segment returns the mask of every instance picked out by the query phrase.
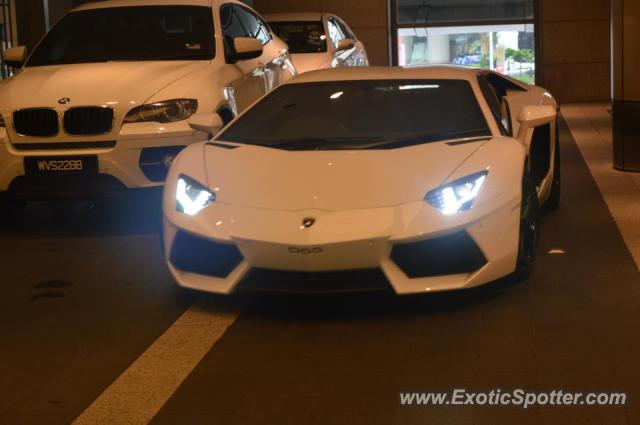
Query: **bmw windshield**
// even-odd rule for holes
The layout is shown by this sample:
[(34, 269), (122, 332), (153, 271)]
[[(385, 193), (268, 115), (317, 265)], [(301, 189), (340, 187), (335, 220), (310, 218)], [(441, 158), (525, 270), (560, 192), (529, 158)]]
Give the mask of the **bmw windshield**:
[(290, 150), (389, 149), (447, 140), (490, 137), (491, 133), (470, 83), (464, 80), (373, 80), (369, 81), (342, 81), (284, 85), (267, 96), (230, 126), (218, 140)]
[(215, 55), (213, 20), (210, 8), (194, 6), (142, 6), (134, 7), (102, 8), (75, 12), (68, 14), (48, 33), (27, 62), (27, 66), (37, 66), (115, 61), (192, 60), (211, 60)]

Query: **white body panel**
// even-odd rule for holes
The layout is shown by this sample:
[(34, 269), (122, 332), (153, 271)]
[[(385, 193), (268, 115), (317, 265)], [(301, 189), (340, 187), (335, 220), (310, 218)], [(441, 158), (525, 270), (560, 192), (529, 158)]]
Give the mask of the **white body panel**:
[[(471, 83), (493, 134), (491, 138), (458, 144), (444, 141), (390, 150), (335, 151), (289, 151), (231, 143), (234, 148), (219, 146), (226, 141), (217, 139), (218, 144), (196, 144), (183, 151), (172, 166), (164, 196), (164, 242), (169, 268), (179, 285), (193, 289), (226, 294), (232, 293), (253, 268), (298, 272), (333, 272), (380, 268), (397, 294), (407, 294), (462, 289), (481, 285), (513, 273), (516, 267), (519, 240), (522, 182), (530, 141), (502, 136), (487, 104), (483, 101), (476, 79), (478, 72), (459, 68), (436, 67), (421, 69), (374, 69), (321, 71), (298, 76), (288, 84), (361, 79), (464, 79)], [(394, 245), (425, 241), (462, 232), (469, 235), (485, 257), (487, 263), (475, 272), (423, 278), (411, 278), (390, 258)], [(224, 278), (200, 275), (178, 269), (171, 261), (171, 251), (178, 232), (220, 244), (237, 246), (243, 260)], [(476, 172), (489, 169), (487, 179), (471, 210), (446, 216), (424, 200), (426, 192)], [(205, 185), (216, 194), (216, 201), (193, 217), (176, 211), (176, 182), (181, 175), (186, 175)], [(555, 103), (547, 93), (533, 88), (526, 92), (532, 106), (541, 102), (542, 93)], [(552, 168), (539, 191), (540, 201), (545, 202), (553, 174)], [(310, 228), (301, 224), (309, 216), (316, 220)]]
[[(0, 83), (0, 113), (6, 122), (6, 128), (0, 128), (0, 192), (8, 190), (13, 180), (25, 174), (24, 157), (39, 157), (98, 156), (100, 173), (113, 176), (128, 188), (160, 187), (163, 183), (149, 180), (140, 169), (139, 159), (143, 148), (183, 146), (208, 139), (208, 135), (193, 131), (186, 120), (167, 124), (153, 122), (137, 123), (123, 123), (128, 112), (140, 105), (174, 99), (198, 99), (198, 113), (210, 113), (225, 108), (237, 114), (268, 92), (297, 74), (289, 57), (286, 44), (274, 36), (265, 46), (261, 57), (232, 64), (226, 62), (219, 12), (221, 6), (227, 4), (244, 5), (234, 0), (211, 0), (133, 1), (114, 0), (87, 4), (71, 11), (134, 6), (193, 5), (211, 8), (214, 23), (216, 56), (213, 60), (184, 61), (117, 61), (97, 63), (25, 67), (13, 77)], [(61, 117), (67, 109), (79, 106), (97, 106), (114, 108), (115, 117), (112, 129), (108, 134), (85, 136), (74, 136), (66, 134), (61, 122), (57, 136), (43, 138), (17, 135), (12, 122), (12, 115), (16, 110), (28, 108), (54, 108)], [(95, 142), (116, 141), (116, 147), (105, 149), (56, 148), (56, 143)], [(43, 146), (43, 150), (19, 149), (21, 145), (35, 143)], [(63, 97), (70, 100), (64, 104), (58, 103)]]

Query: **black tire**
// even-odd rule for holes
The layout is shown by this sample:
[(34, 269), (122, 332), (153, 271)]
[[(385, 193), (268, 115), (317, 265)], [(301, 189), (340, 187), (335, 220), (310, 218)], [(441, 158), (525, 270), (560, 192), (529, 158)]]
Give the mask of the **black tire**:
[(559, 136), (558, 125), (556, 125), (556, 138), (554, 160), (554, 172), (551, 190), (549, 197), (546, 204), (547, 210), (554, 211), (558, 209), (560, 205), (561, 195), (561, 166), (560, 149)]
[(526, 279), (530, 274), (535, 264), (538, 235), (538, 226), (539, 204), (534, 182), (529, 169), (525, 167), (522, 184), (522, 197), (520, 218), (519, 239), (519, 244), (516, 267), (513, 277), (518, 281)]

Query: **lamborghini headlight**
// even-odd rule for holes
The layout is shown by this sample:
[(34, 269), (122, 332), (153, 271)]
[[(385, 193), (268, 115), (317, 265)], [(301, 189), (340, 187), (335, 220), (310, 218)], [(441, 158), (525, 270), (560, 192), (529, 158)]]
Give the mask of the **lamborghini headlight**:
[(178, 178), (176, 192), (176, 205), (177, 211), (192, 216), (194, 216), (216, 200), (216, 194), (211, 192), (203, 185), (184, 175), (182, 175)]
[(483, 171), (452, 182), (445, 185), (428, 193), (425, 198), (430, 204), (441, 211), (444, 215), (452, 215), (471, 208), (475, 199), (478, 195), (488, 175), (488, 171)]
[(198, 105), (198, 101), (194, 99), (173, 99), (139, 106), (131, 110), (125, 118), (124, 123), (149, 122), (170, 123), (187, 119), (197, 112)]

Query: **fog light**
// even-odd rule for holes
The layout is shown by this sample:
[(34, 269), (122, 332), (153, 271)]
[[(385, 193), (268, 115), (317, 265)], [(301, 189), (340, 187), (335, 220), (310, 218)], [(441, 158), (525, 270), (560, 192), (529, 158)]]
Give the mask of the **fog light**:
[(142, 150), (139, 164), (142, 171), (149, 180), (153, 182), (165, 182), (168, 172), (176, 157), (186, 146), (176, 146), (174, 147), (146, 148)]

